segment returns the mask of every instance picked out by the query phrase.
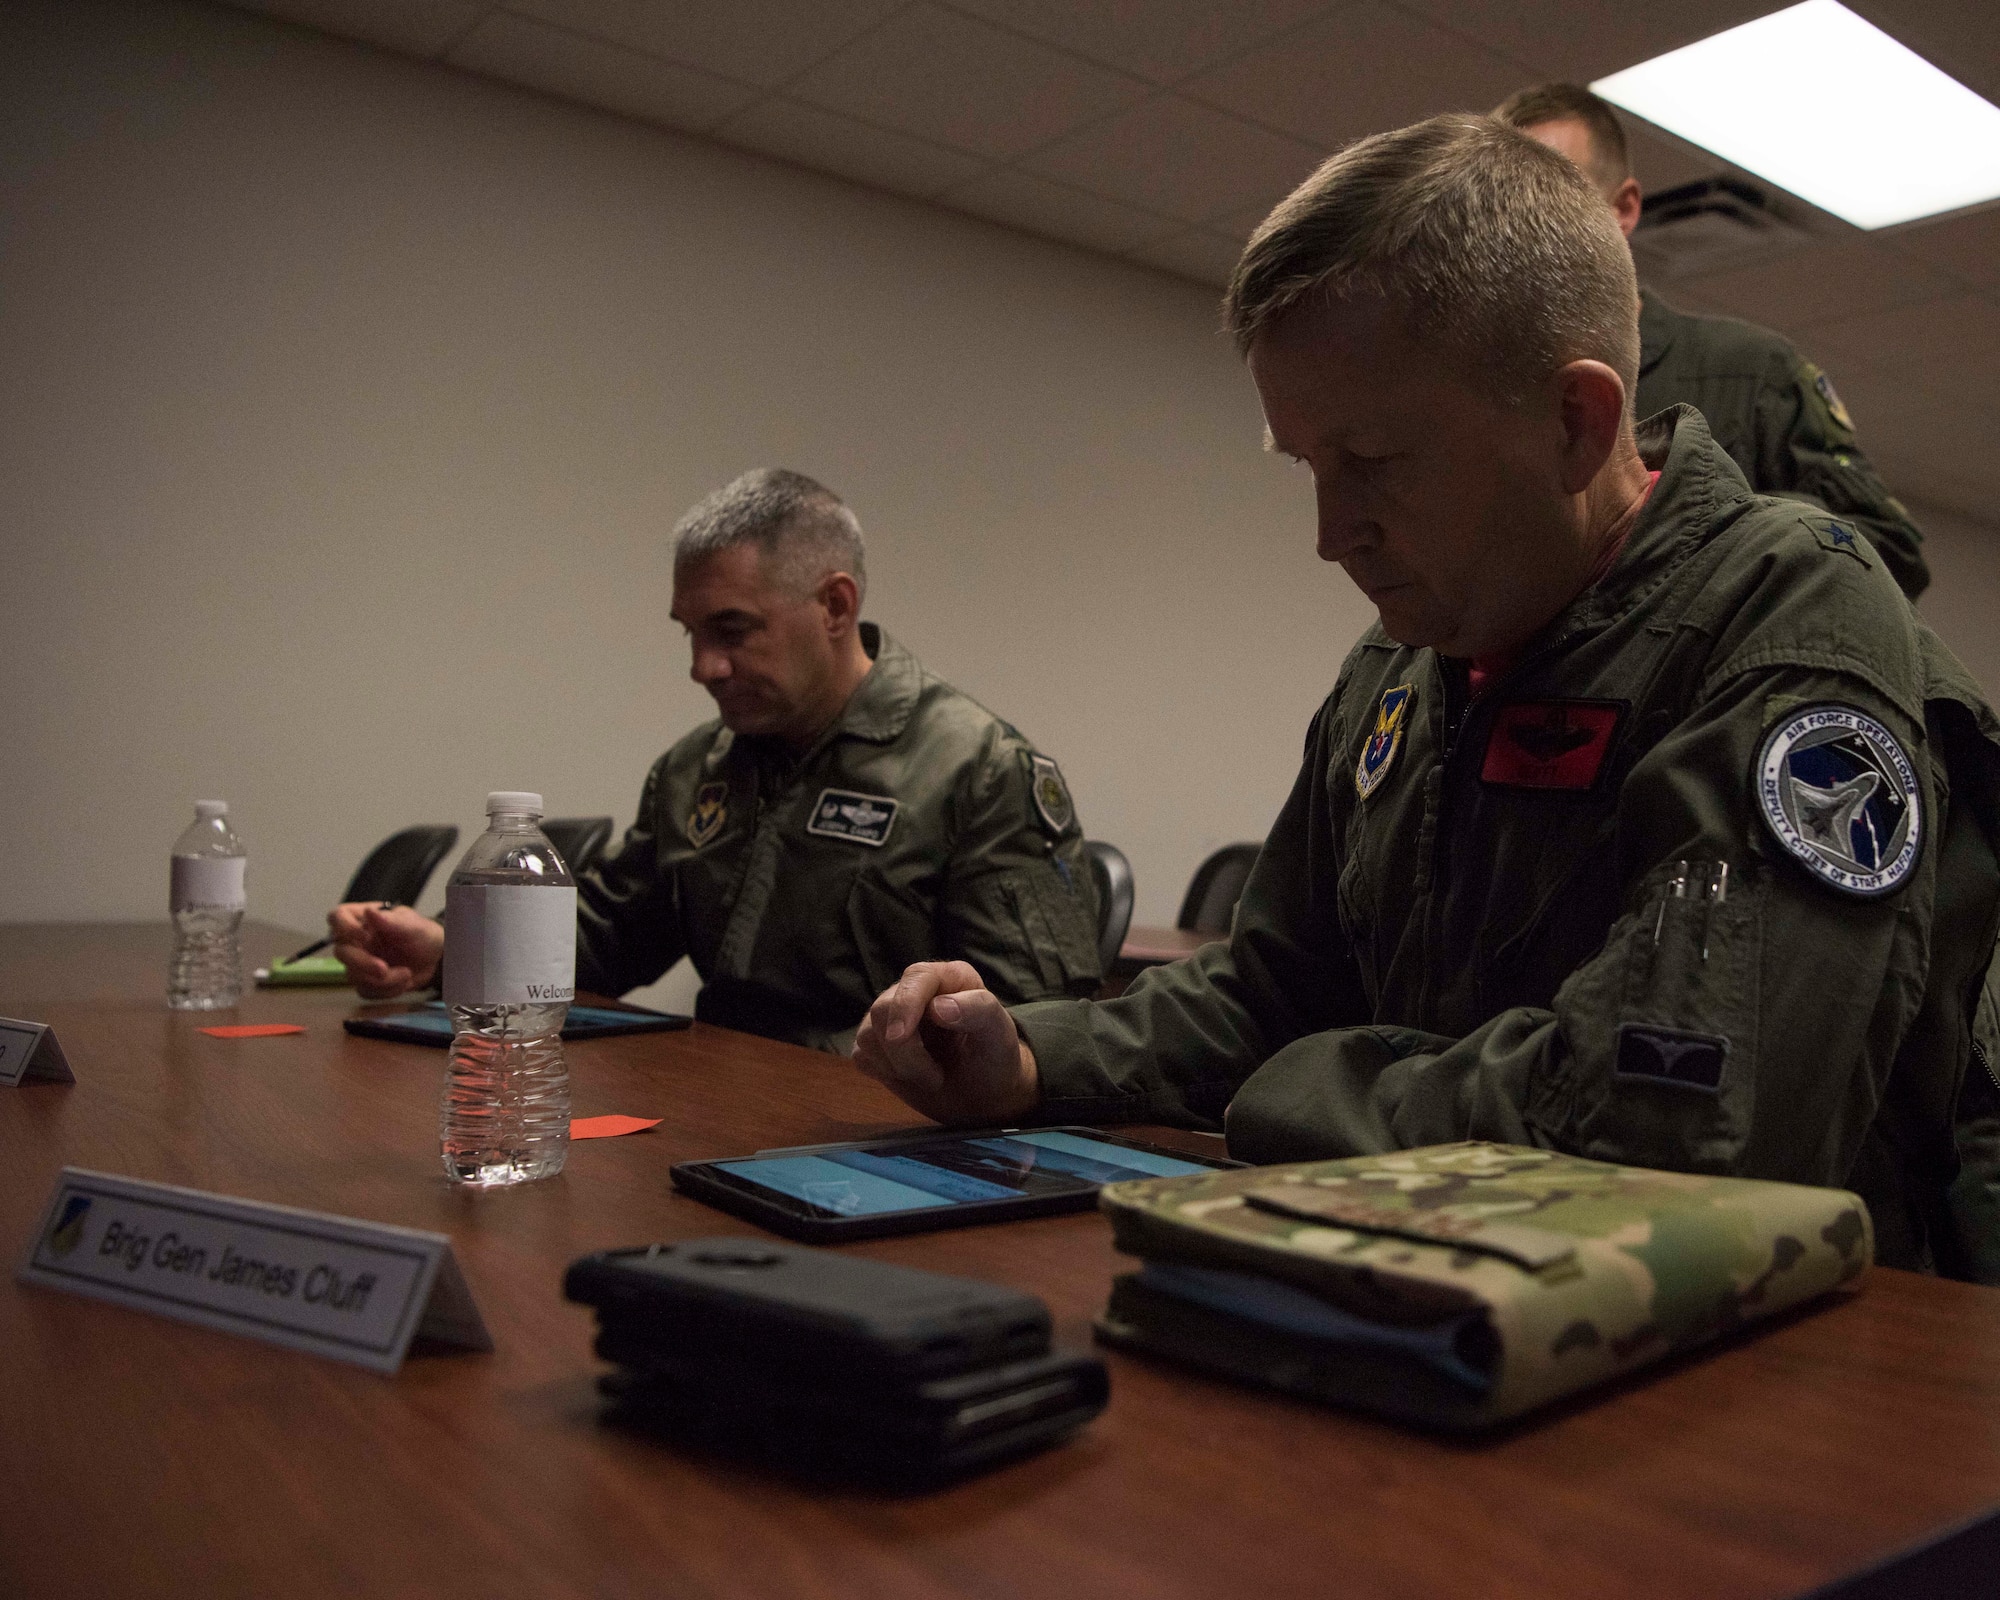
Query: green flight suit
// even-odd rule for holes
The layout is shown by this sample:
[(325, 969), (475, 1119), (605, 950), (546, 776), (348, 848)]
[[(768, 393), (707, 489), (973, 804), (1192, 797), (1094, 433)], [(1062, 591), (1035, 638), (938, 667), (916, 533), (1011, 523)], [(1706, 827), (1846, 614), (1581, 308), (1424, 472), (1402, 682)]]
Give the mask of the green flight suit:
[[(1642, 1166), (1851, 1187), (1871, 1204), (1883, 1262), (1965, 1272), (1967, 1255), (1948, 1218), (1975, 1006), (2000, 919), (2000, 864), (1991, 832), (2000, 785), (2000, 725), (1968, 676), (1900, 596), (1877, 556), (1847, 523), (1792, 501), (1757, 497), (1690, 407), (1641, 425), (1641, 454), (1662, 475), (1610, 573), (1572, 603), (1475, 699), (1465, 664), (1366, 632), (1310, 727), (1302, 770), (1250, 877), (1229, 939), (1144, 975), (1118, 1001), (1026, 1006), (1015, 1013), (1041, 1068), (1042, 1118), (1225, 1125), (1233, 1154), (1258, 1163), (1367, 1154), (1471, 1138), (1532, 1145)], [(1881, 824), (1880, 850), (1915, 837), (1872, 898), (1831, 885), (1777, 835), (1756, 773), (1777, 735), (1826, 706), (1871, 720), (1904, 762), (1848, 789), (1917, 809), (1908, 835)], [(1828, 802), (1819, 819), (1861, 800), (1793, 788)], [(1706, 894), (1716, 862), (1729, 867), (1724, 895)]]
[(1851, 420), (1824, 373), (1775, 332), (1737, 319), (1683, 314), (1646, 289), (1640, 296), (1641, 363), (1635, 413), (1645, 418), (1682, 403), (1701, 410), (1712, 434), (1759, 493), (1804, 500), (1834, 512), (1861, 527), (1906, 595), (1914, 601), (1931, 580), (1921, 549), (1923, 535), (1859, 449)]
[(873, 624), (862, 623), (862, 639), (875, 663), (833, 726), (800, 758), (768, 740), (735, 737), (718, 720), (701, 726), (661, 757), (647, 777), (635, 821), (618, 848), (578, 880), (577, 987), (614, 995), (654, 980), (686, 954), (704, 981), (696, 1011), (702, 1020), (822, 1049), (843, 1049), (870, 1004), (912, 961), (963, 958), (1010, 1001), (1091, 993), (1099, 984), (1095, 892), (1073, 807), (1057, 770), (1014, 729), (935, 676)]

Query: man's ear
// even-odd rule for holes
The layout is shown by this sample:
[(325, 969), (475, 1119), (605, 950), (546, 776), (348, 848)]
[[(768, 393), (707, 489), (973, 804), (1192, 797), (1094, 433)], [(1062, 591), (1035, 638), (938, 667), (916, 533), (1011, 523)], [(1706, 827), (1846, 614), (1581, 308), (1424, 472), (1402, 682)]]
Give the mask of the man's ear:
[(1641, 187), (1636, 179), (1627, 177), (1610, 197), (1610, 204), (1622, 233), (1629, 239), (1633, 234), (1641, 217), (1643, 197)]
[(1561, 480), (1565, 493), (1578, 494), (1586, 489), (1612, 455), (1624, 426), (1627, 393), (1617, 373), (1603, 362), (1579, 359), (1557, 370), (1556, 378), (1562, 439)]
[(859, 585), (849, 573), (833, 572), (820, 579), (816, 597), (826, 613), (828, 633), (835, 637), (851, 631), (857, 626), (860, 597)]

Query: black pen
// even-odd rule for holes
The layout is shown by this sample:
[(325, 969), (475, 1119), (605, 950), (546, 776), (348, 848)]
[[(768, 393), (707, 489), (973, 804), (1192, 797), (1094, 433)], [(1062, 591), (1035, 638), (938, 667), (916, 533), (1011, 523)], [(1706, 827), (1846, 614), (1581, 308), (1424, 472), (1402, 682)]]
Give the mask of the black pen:
[[(328, 947), (332, 942), (330, 934), (315, 941), (284, 960), (278, 965), (291, 965)], [(382, 901), (377, 903), (381, 910), (395, 909), (396, 902)]]

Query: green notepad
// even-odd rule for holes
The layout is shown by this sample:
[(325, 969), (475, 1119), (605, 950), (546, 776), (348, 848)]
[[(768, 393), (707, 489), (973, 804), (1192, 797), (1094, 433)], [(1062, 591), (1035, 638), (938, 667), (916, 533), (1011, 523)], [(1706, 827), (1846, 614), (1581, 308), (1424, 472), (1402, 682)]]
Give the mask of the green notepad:
[(1370, 1157), (1111, 1184), (1100, 1193), (1119, 1248), (1146, 1261), (1146, 1270), (1119, 1278), (1097, 1330), (1106, 1341), (1154, 1351), (1226, 1375), (1438, 1427), (1471, 1428), (1497, 1422), (1626, 1373), (1857, 1280), (1872, 1261), (1872, 1226), (1863, 1201), (1844, 1191), (1623, 1167), (1535, 1149), (1470, 1142)]
[(345, 986), (350, 982), (345, 968), (339, 959), (329, 956), (315, 956), (296, 961), (276, 961), (268, 968), (258, 968), (255, 977), (259, 987), (313, 986)]

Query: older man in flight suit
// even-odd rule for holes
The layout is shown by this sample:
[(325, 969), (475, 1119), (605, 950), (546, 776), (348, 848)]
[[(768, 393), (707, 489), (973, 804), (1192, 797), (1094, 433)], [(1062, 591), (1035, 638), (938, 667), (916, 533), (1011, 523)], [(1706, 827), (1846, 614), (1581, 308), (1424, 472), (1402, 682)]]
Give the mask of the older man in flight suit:
[[(1905, 594), (1914, 601), (1931, 579), (1921, 551), (1922, 534), (1860, 450), (1850, 417), (1826, 374), (1774, 331), (1738, 319), (1684, 314), (1649, 289), (1641, 290), (1641, 354), (1635, 412), (1643, 418), (1680, 403), (1701, 409), (1712, 435), (1760, 493), (1802, 498), (1839, 514), (1864, 532)], [(1494, 114), (1570, 158), (1603, 194), (1628, 240), (1640, 221), (1643, 194), (1631, 171), (1624, 131), (1609, 104), (1577, 84), (1553, 83), (1517, 92)]]
[[(684, 737), (654, 765), (621, 848), (578, 880), (577, 987), (614, 995), (654, 980), (686, 954), (704, 980), (696, 1011), (703, 1020), (820, 1048), (843, 1049), (872, 997), (913, 960), (960, 959), (1011, 1000), (1089, 994), (1098, 985), (1095, 894), (1074, 809), (1058, 769), (1014, 729), (935, 676), (875, 625), (857, 620), (866, 582), (859, 522), (829, 490), (795, 472), (748, 473), (695, 507), (677, 527), (673, 614), (692, 638), (692, 676), (715, 697), (721, 716)], [(392, 994), (433, 981), (443, 950), (443, 929), (409, 909), (343, 905), (329, 917), (339, 952), (365, 995)]]
[(1965, 672), (1916, 617), (1855, 522), (1792, 499), (1761, 499), (1687, 406), (1634, 425), (1628, 400), (1639, 359), (1633, 264), (1608, 212), (1572, 164), (1493, 118), (1445, 117), (1350, 146), (1279, 207), (1250, 240), (1225, 305), (1262, 399), (1272, 445), (1313, 472), (1322, 558), (1339, 562), (1380, 610), (1309, 729), (1303, 767), (1247, 885), (1230, 939), (1143, 977), (1117, 1001), (1003, 1007), (965, 966), (920, 964), (877, 1001), (857, 1038), (856, 1063), (940, 1120), (1146, 1120), (1226, 1127), (1232, 1152), (1259, 1163), (1491, 1138), (1639, 1165), (1853, 1187), (1871, 1206), (1882, 1261), (1966, 1273), (1978, 1246), (1950, 1201), (1962, 1136), (1990, 1129), (1995, 1090), (1974, 1062), (1974, 1007), (2000, 918), (2000, 725)]

